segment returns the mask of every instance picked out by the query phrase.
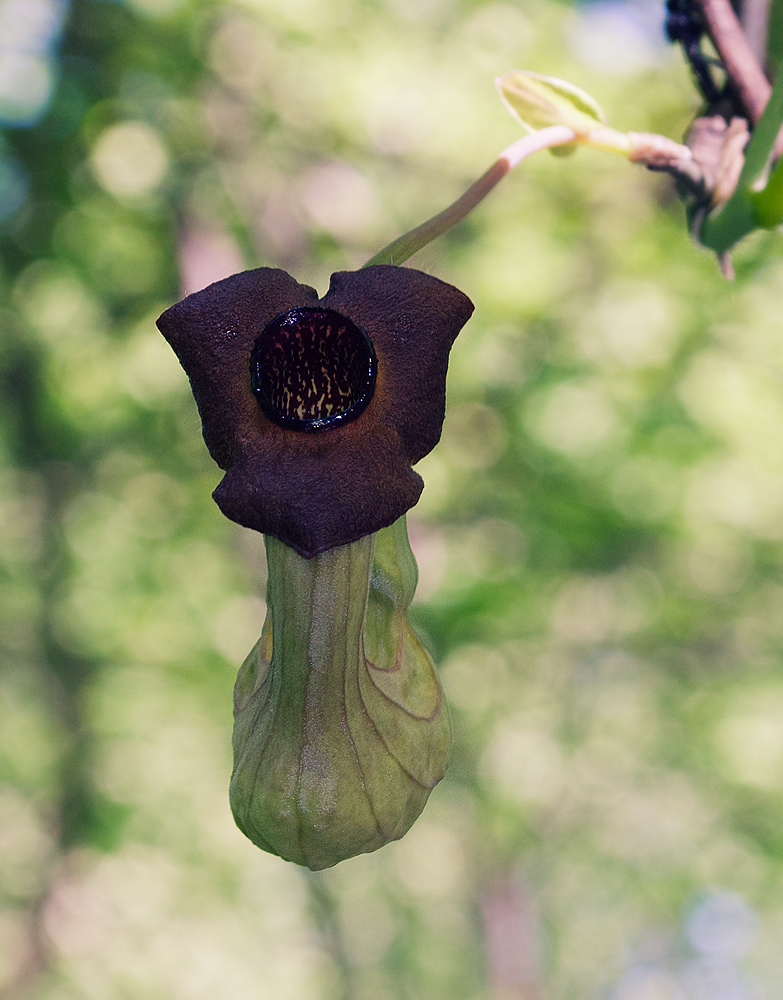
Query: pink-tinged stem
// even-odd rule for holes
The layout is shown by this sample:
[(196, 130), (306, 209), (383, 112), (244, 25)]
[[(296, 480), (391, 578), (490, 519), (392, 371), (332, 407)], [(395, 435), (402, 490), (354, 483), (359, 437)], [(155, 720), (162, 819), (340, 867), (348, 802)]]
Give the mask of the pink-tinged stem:
[(703, 14), (709, 34), (726, 68), (726, 72), (736, 89), (749, 118), (754, 125), (758, 122), (769, 98), (772, 88), (746, 38), (739, 20), (728, 0), (697, 0), (697, 5)]
[(556, 125), (539, 130), (516, 141), (504, 150), (493, 165), (478, 179), (451, 205), (435, 216), (393, 241), (372, 257), (364, 266), (383, 264), (400, 265), (433, 240), (443, 234), (467, 216), (489, 193), (506, 174), (530, 155), (544, 149), (566, 144), (575, 140), (576, 136), (573, 130), (565, 126)]

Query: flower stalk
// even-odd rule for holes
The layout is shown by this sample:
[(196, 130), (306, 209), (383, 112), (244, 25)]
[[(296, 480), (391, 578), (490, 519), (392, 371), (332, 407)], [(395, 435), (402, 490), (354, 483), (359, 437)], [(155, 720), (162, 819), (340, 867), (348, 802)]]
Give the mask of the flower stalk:
[(504, 150), (492, 166), (465, 191), (463, 195), (443, 211), (391, 242), (371, 258), (363, 267), (381, 264), (400, 265), (417, 252), (465, 218), (494, 188), (505, 175), (529, 156), (540, 150), (568, 144), (576, 139), (574, 131), (566, 126), (559, 125), (543, 129), (519, 139)]

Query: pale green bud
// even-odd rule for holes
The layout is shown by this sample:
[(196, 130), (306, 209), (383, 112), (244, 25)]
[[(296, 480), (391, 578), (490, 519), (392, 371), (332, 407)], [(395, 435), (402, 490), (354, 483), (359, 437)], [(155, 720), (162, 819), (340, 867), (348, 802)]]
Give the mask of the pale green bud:
[(511, 114), (531, 133), (557, 124), (571, 128), (579, 136), (603, 125), (605, 121), (604, 113), (596, 101), (587, 92), (566, 81), (525, 70), (513, 70), (496, 79), (496, 83), (501, 97)]

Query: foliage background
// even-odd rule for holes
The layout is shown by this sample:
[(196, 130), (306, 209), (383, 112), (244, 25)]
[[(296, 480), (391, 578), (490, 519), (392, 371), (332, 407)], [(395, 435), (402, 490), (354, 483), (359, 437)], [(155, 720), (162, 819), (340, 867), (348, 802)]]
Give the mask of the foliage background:
[(478, 308), (453, 351), (444, 441), (420, 466), (427, 490), (409, 521), (422, 575), (413, 617), (441, 664), (457, 730), (453, 767), (405, 840), (314, 877), (257, 850), (233, 827), (227, 804), (233, 676), (264, 620), (262, 540), (222, 519), (209, 496), (220, 475), (207, 456), (186, 381), (153, 321), (176, 297), (245, 266), (280, 265), (323, 291), (333, 270), (356, 267), (388, 240), (446, 205), (519, 133), (495, 97), (492, 77), (518, 66), (567, 78), (596, 94), (616, 127), (680, 135), (695, 111), (695, 95), (679, 54), (664, 46), (657, 5), (605, 2), (575, 7), (555, 0), (126, 0), (2, 0), (0, 48), (2, 298), (0, 360), (0, 996), (41, 1000), (323, 998), (709, 1000), (775, 997), (783, 980), (783, 681), (779, 667), (783, 643), (783, 425), (780, 236), (761, 233), (741, 248), (733, 287), (690, 242), (669, 181), (599, 154), (529, 160), (461, 227), (411, 261), (466, 290)]

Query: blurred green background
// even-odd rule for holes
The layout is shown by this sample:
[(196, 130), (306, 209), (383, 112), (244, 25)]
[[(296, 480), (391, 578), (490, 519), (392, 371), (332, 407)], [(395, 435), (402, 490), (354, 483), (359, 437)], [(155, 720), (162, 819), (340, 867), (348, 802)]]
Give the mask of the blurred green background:
[(542, 154), (508, 177), (471, 219), (410, 262), (461, 287), (477, 309), (453, 350), (443, 442), (419, 467), (427, 487), (409, 522), (422, 577), (412, 617), (440, 663), (455, 722), (454, 763), (417, 824), (403, 841), (314, 877), (253, 847), (233, 826), (227, 802), (233, 677), (264, 621), (263, 541), (223, 519), (209, 497), (221, 474), (208, 458), (187, 381), (153, 322), (179, 296), (246, 266), (278, 265), (325, 292), (331, 271), (358, 266), (387, 241), (445, 206), (520, 133), (495, 96), (493, 77), (518, 66), (564, 77), (594, 93), (615, 127), (681, 136), (698, 103), (680, 54), (664, 45), (659, 3), (515, 0), (0, 0), (0, 706), (0, 995), (6, 1000), (214, 1000), (757, 1000), (779, 996), (783, 978), (783, 353), (781, 237), (760, 233), (739, 250), (736, 284), (723, 282), (712, 258), (692, 247), (669, 180), (587, 150), (565, 160)]

